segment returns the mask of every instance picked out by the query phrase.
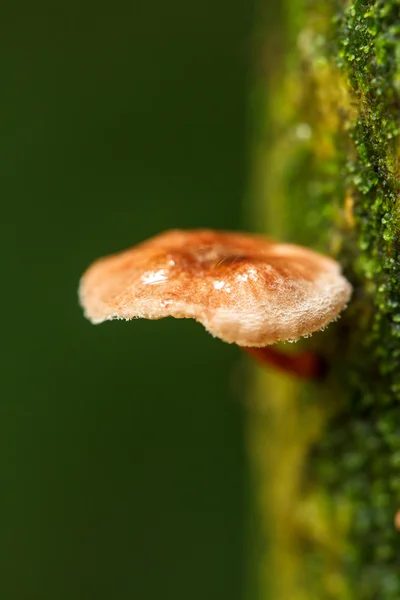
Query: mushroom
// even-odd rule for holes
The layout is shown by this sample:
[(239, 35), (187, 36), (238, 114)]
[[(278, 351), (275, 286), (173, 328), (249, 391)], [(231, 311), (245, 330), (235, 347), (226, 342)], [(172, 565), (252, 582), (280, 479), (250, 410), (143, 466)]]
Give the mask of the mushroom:
[(267, 347), (279, 341), (294, 341), (324, 328), (339, 315), (349, 300), (352, 288), (341, 272), (339, 264), (332, 259), (300, 246), (281, 243), (256, 235), (236, 232), (225, 232), (204, 229), (200, 230), (173, 230), (162, 233), (149, 240), (123, 252), (97, 260), (83, 275), (79, 290), (80, 300), (87, 318), (94, 324), (108, 320), (141, 318), (158, 319), (170, 316), (177, 318), (193, 318), (202, 324), (212, 335), (230, 343), (236, 343), (258, 358), (305, 377), (315, 376), (319, 368), (314, 356), (309, 353), (298, 355), (285, 355)]

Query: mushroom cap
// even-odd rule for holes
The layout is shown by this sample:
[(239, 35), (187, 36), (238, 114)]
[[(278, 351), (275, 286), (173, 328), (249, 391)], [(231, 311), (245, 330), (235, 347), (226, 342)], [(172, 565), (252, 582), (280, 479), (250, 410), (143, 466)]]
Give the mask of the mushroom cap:
[(85, 315), (93, 324), (107, 320), (141, 318), (158, 319), (170, 316), (177, 318), (192, 318), (198, 321), (213, 335), (227, 342), (245, 346), (261, 347), (280, 341), (292, 341), (325, 327), (338, 316), (349, 300), (352, 288), (341, 273), (340, 266), (336, 261), (301, 246), (279, 243), (256, 235), (232, 232), (205, 230), (174, 230), (165, 232), (128, 250), (96, 261), (81, 278), (79, 294)]

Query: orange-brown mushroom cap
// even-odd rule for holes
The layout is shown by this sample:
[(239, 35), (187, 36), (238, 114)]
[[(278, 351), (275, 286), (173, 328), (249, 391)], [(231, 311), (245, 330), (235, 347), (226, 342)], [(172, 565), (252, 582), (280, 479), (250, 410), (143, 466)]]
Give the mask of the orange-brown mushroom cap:
[(303, 247), (275, 242), (256, 235), (205, 230), (173, 230), (161, 234), (128, 250), (96, 261), (82, 277), (79, 293), (86, 317), (95, 323), (113, 319), (130, 319), (137, 318), (158, 319), (170, 316), (177, 318), (192, 318), (201, 323), (212, 335), (240, 346), (264, 346), (280, 341), (294, 340), (323, 328), (338, 316), (350, 298), (351, 286), (341, 273), (339, 264), (333, 260)]

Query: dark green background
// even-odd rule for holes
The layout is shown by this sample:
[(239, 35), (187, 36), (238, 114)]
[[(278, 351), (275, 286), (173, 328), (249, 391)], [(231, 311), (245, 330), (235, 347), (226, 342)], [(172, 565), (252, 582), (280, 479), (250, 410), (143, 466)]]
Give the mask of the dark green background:
[(188, 321), (109, 323), (95, 328), (84, 320), (75, 295), (80, 274), (95, 257), (122, 249), (162, 230), (174, 227), (240, 228), (246, 177), (246, 114), (251, 38), (251, 6), (244, 0), (83, 3), (15, 2), (1, 8), (0, 174), (1, 178), (2, 334), (0, 421), (0, 597), (6, 600), (145, 599), (235, 600), (243, 597), (245, 495), (244, 484), (245, 463), (242, 425), (240, 355), (237, 349), (212, 339), (199, 325)]

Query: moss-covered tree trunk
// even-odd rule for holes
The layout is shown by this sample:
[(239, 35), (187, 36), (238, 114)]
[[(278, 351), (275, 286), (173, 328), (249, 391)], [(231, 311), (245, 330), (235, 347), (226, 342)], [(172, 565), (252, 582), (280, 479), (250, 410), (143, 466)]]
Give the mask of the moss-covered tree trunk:
[(285, 0), (274, 15), (270, 2), (265, 0), (258, 19), (258, 53), (260, 57), (255, 86), (256, 126), (256, 225), (274, 237), (304, 244), (337, 257), (355, 288), (351, 304), (339, 321), (301, 344), (325, 355), (330, 370), (325, 381), (303, 383), (276, 373), (257, 372), (249, 423), (249, 437), (253, 463), (257, 512), (263, 532), (258, 540), (258, 598), (277, 600), (322, 600), (327, 599), (400, 600), (400, 533), (393, 522), (400, 507), (400, 252), (399, 159), (400, 103), (400, 1)]

